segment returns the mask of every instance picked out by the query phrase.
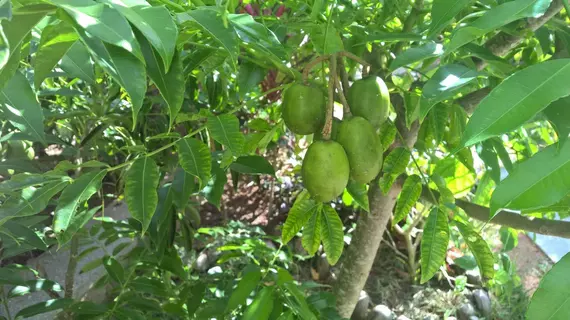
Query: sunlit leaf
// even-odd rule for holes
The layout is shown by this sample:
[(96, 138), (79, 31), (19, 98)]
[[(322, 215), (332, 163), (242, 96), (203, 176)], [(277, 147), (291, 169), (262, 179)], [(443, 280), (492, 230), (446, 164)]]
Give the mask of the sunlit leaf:
[(421, 178), (417, 175), (412, 175), (407, 177), (403, 185), (402, 190), (399, 196), (394, 212), (394, 218), (392, 222), (392, 226), (396, 224), (402, 220), (409, 214), (411, 210), (415, 205), (419, 198), (421, 194), (422, 188), (422, 182)]
[(61, 247), (62, 246), (71, 240), (74, 235), (84, 227), (101, 208), (101, 206), (97, 206), (90, 209), (86, 209), (81, 211), (73, 216), (66, 229), (62, 232), (56, 235), (58, 241)]
[(314, 255), (318, 249), (321, 242), (322, 233), (321, 231), (322, 225), (320, 221), (322, 214), (321, 206), (317, 206), (316, 210), (311, 211), (305, 224), (303, 229), (302, 244), (303, 248), (307, 251), (310, 256)]
[(159, 169), (155, 162), (149, 157), (141, 157), (134, 162), (127, 172), (125, 183), (125, 197), (129, 211), (134, 218), (141, 222), (143, 234), (147, 230), (158, 203), (157, 187), (159, 180)]
[(526, 318), (535, 320), (565, 320), (570, 313), (570, 277), (568, 277), (568, 270), (570, 270), (570, 252), (560, 259), (546, 274), (542, 279), (538, 288), (535, 292), (532, 297), (526, 313)]
[(432, 209), (424, 226), (424, 232), (421, 244), (421, 283), (424, 283), (431, 279), (434, 275), (444, 263), (449, 241), (449, 231), (448, 218), (445, 212), (436, 207)]
[(444, 53), (443, 49), (443, 45), (431, 42), (417, 47), (410, 48), (398, 55), (392, 62), (389, 69), (393, 71), (399, 68), (424, 60), (428, 58), (440, 56)]
[(179, 162), (181, 167), (188, 173), (200, 179), (200, 184), (205, 185), (209, 178), (212, 169), (210, 151), (207, 145), (195, 138), (191, 137), (188, 137), (180, 140), (176, 143), (179, 156)]
[(458, 228), (463, 238), (476, 259), (481, 275), (486, 279), (492, 279), (495, 273), (494, 266), (494, 258), (492, 253), (486, 241), (482, 238), (480, 234), (469, 225), (456, 221), (455, 220), (455, 224)]
[(369, 206), (368, 191), (366, 187), (366, 184), (360, 184), (351, 179), (348, 183), (347, 187), (346, 187), (348, 192), (355, 202), (366, 211), (369, 212)]
[(242, 152), (245, 141), (245, 139), (239, 128), (239, 122), (236, 116), (228, 114), (217, 116), (208, 116), (207, 126), (214, 140), (229, 148), (234, 156), (239, 156)]
[(429, 27), (429, 37), (432, 37), (438, 33), (448, 25), (449, 25), (452, 19), (467, 6), (471, 2), (468, 0), (434, 0), (432, 4), (431, 15), (431, 23)]
[(77, 78), (81, 79), (91, 84), (95, 84), (95, 79), (93, 67), (93, 62), (90, 55), (85, 46), (82, 42), (76, 41), (69, 49), (63, 57), (60, 62), (60, 66), (70, 77)]
[(264, 287), (256, 296), (252, 303), (249, 305), (245, 311), (242, 320), (265, 320), (269, 319), (274, 303), (274, 299), (273, 295), (274, 293), (275, 287)]
[(288, 214), (285, 222), (282, 229), (282, 240), (284, 244), (287, 244), (305, 225), (309, 219), (315, 212), (318, 208), (318, 203), (311, 199), (309, 193), (304, 189), (297, 197), (292, 208), (291, 209)]
[(273, 167), (269, 161), (263, 157), (255, 155), (250, 156), (242, 156), (236, 159), (230, 166), (231, 169), (237, 172), (245, 174), (264, 174), (275, 175), (275, 171)]
[(344, 237), (343, 224), (336, 210), (327, 204), (328, 205), (323, 205), (320, 220), (321, 237), (325, 253), (328, 261), (331, 265), (335, 265), (341, 257), (344, 247)]
[(241, 305), (245, 304), (246, 300), (254, 289), (257, 287), (261, 279), (262, 274), (260, 268), (256, 266), (250, 270), (244, 273), (236, 288), (232, 293), (230, 297), (226, 306), (226, 312), (232, 311)]
[(74, 43), (78, 40), (78, 36), (72, 26), (64, 21), (60, 21), (60, 22), (46, 26), (42, 32), (40, 43), (34, 59), (34, 82), (36, 88), (40, 88), (40, 86), (43, 81), (53, 69), (64, 55)]

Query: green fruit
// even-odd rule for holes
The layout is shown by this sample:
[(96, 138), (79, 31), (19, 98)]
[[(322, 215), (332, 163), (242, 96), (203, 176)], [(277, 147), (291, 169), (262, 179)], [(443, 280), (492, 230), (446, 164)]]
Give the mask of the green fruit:
[(305, 187), (315, 200), (321, 202), (327, 202), (332, 200), (339, 196), (344, 190), (348, 182), (350, 169), (347, 156), (342, 146), (338, 143), (329, 139), (328, 141), (318, 141), (311, 144), (307, 151), (302, 164), (302, 176)]
[[(338, 132), (338, 129), (341, 123), (341, 120), (337, 118), (333, 118), (332, 128), (331, 131), (331, 135), (330, 139), (333, 140), (335, 140)], [(324, 140), (322, 134), (322, 128), (316, 132), (315, 133), (314, 140)]]
[(372, 125), (365, 119), (361, 117), (353, 117), (342, 122), (340, 126), (336, 140), (345, 149), (350, 165), (350, 177), (360, 183), (368, 183), (377, 176), (380, 171), (382, 163), (382, 156), (383, 150), (381, 142)]
[(326, 103), (324, 94), (317, 88), (312, 87), (300, 84), (295, 84), (285, 90), (283, 95), (282, 114), (285, 123), (290, 130), (297, 134), (306, 135), (315, 133), (323, 127), (325, 121), (326, 111)]
[(362, 117), (368, 120), (374, 128), (377, 128), (387, 119), (389, 110), (390, 102), (389, 91), (383, 80), (378, 77), (372, 76), (355, 81), (348, 91), (347, 100), (351, 110), (352, 115)]

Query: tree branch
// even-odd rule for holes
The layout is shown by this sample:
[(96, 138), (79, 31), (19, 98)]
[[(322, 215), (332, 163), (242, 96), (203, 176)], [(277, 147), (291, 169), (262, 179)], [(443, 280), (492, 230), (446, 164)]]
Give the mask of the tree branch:
[[(524, 40), (524, 36), (518, 35), (511, 35), (504, 32), (500, 32), (485, 43), (485, 47), (491, 51), (494, 55), (503, 56), (518, 45)], [(561, 0), (554, 0), (545, 13), (545, 14), (537, 18), (528, 18), (524, 29), (534, 31), (542, 26), (562, 9), (563, 5)], [(480, 70), (484, 68), (487, 64), (484, 60), (479, 60), (477, 63), (477, 69)]]
[[(489, 222), (491, 223), (508, 227), (515, 229), (523, 230), (545, 235), (555, 236), (565, 238), (570, 238), (570, 222), (566, 221), (546, 219), (525, 216), (512, 212), (502, 210)], [(456, 204), (465, 211), (468, 216), (475, 219), (486, 222), (489, 220), (490, 214), (489, 208), (482, 206), (460, 199), (456, 199)], [(428, 188), (423, 186), (421, 198), (426, 201), (432, 203), (434, 202), (429, 192)], [(439, 193), (435, 190), (431, 191), (439, 198)]]
[(469, 116), (475, 111), (475, 109), (484, 97), (485, 98), (493, 89), (489, 87), (486, 87), (470, 93), (458, 99), (457, 101), (464, 109)]

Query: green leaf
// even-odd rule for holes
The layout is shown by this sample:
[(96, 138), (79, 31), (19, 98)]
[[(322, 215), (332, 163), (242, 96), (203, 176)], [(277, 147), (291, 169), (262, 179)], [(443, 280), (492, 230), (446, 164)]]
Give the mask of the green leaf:
[(238, 77), (239, 94), (242, 99), (258, 85), (265, 77), (267, 71), (253, 63), (247, 61), (240, 64), (239, 68)]
[(440, 102), (453, 97), (458, 91), (462, 87), (476, 79), (478, 72), (462, 65), (458, 64), (451, 64), (440, 67), (436, 72), (424, 85), (422, 93), (422, 101), (420, 105), (420, 119), (423, 119), (434, 105)]
[(405, 41), (409, 42), (416, 41), (423, 41), (422, 35), (415, 33), (391, 32), (375, 31), (371, 31), (366, 37), (366, 41), (375, 42), (396, 42)]
[(506, 227), (501, 227), (499, 231), (500, 239), (503, 245), (501, 249), (502, 252), (506, 252), (510, 251), (516, 247), (517, 247), (518, 243), (518, 231), (514, 229)]
[(59, 181), (72, 181), (69, 177), (63, 175), (51, 174), (45, 174), (41, 175), (37, 174), (17, 174), (13, 176), (10, 180), (4, 181), (0, 184), (0, 193), (10, 193), (27, 187), (34, 186), (43, 185), (47, 183)]
[(351, 179), (350, 179), (346, 188), (351, 197), (355, 200), (354, 201), (367, 212), (369, 212), (369, 202), (367, 189), (365, 184), (360, 184)]
[(511, 173), (513, 170), (513, 165), (510, 156), (503, 143), (499, 138), (493, 138), (489, 140), (490, 143), (493, 147), (500, 160), (507, 172)]
[(455, 223), (468, 246), (474, 256), (476, 260), (481, 274), (483, 278), (488, 279), (493, 278), (494, 274), (494, 258), (492, 253), (488, 245), (481, 235), (470, 226), (457, 221)]
[(227, 182), (227, 177), (226, 172), (216, 161), (212, 161), (212, 173), (207, 185), (203, 188), (202, 192), (208, 201), (219, 209), (222, 195), (224, 190), (224, 187)]
[(533, 118), (536, 114), (545, 108), (552, 102), (562, 97), (570, 95), (570, 83), (564, 80), (570, 77), (570, 59), (561, 59), (539, 63), (516, 73), (502, 82), (486, 97), (480, 103), (468, 123), (462, 138), (462, 146), (469, 146), (492, 137), (511, 131)]
[(141, 61), (128, 52), (118, 47), (107, 44), (87, 33), (79, 28), (75, 28), (81, 39), (95, 58), (107, 73), (124, 88), (130, 97), (132, 102), (133, 128), (135, 127), (138, 114), (142, 106), (147, 90), (146, 73), (144, 65)]
[(22, 309), (16, 314), (15, 318), (17, 319), (24, 318), (28, 318), (40, 314), (46, 313), (52, 311), (66, 308), (71, 305), (75, 301), (72, 299), (62, 298), (60, 299), (53, 299), (38, 303), (27, 307)]
[(199, 282), (195, 284), (194, 284), (190, 290), (191, 296), (187, 299), (186, 303), (187, 309), (189, 316), (193, 316), (196, 311), (201, 304), (204, 296), (205, 294), (206, 286), (203, 282)]
[(275, 287), (264, 287), (257, 295), (253, 301), (248, 307), (245, 311), (242, 320), (268, 320), (273, 308), (274, 300), (273, 294)]
[(343, 42), (338, 32), (335, 27), (331, 24), (320, 24), (318, 25), (314, 25), (311, 30), (310, 37), (314, 45), (316, 50), (321, 54), (332, 54), (344, 50)]
[(63, 57), (60, 62), (60, 66), (70, 77), (82, 79), (90, 84), (95, 84), (95, 77), (93, 67), (93, 62), (90, 55), (85, 46), (82, 42), (76, 41), (69, 49)]
[(241, 305), (244, 305), (247, 299), (253, 290), (257, 287), (260, 282), (262, 275), (261, 270), (256, 265), (253, 269), (243, 275), (236, 288), (232, 293), (230, 297), (226, 306), (226, 314), (237, 308)]
[(134, 218), (142, 223), (142, 233), (145, 233), (150, 223), (158, 203), (157, 187), (159, 182), (159, 169), (155, 162), (149, 157), (141, 157), (136, 160), (128, 170), (125, 182), (125, 197), (129, 211)]
[(486, 171), (495, 182), (495, 183), (499, 183), (501, 180), (501, 168), (499, 164), (498, 157), (494, 150), (493, 146), (488, 141), (484, 141), (482, 145), (481, 152), (480, 150), (479, 155), (485, 165)]
[(38, 279), (36, 280), (30, 280), (25, 282), (25, 285), (21, 285), (13, 287), (8, 293), (8, 298), (11, 298), (25, 295), (33, 292), (42, 291), (49, 291), (60, 292), (64, 289), (57, 283), (53, 281), (45, 279)]
[(304, 226), (303, 230), (302, 243), (303, 248), (307, 251), (309, 255), (313, 256), (317, 251), (321, 242), (321, 236), (322, 234), (321, 229), (322, 225), (320, 221), (322, 213), (321, 212), (321, 208), (318, 204), (315, 210), (310, 211), (311, 215), (308, 217), (307, 221)]
[(170, 297), (171, 295), (165, 285), (160, 279), (140, 277), (128, 282), (129, 286), (133, 288), (136, 292), (146, 293), (154, 295), (161, 297)]
[(379, 134), (378, 134), (383, 147), (383, 151), (386, 151), (392, 144), (395, 140), (397, 132), (397, 129), (395, 125), (392, 121), (385, 121), (382, 125), (379, 130)]
[(422, 188), (422, 182), (421, 178), (417, 175), (412, 175), (407, 177), (404, 183), (397, 203), (394, 212), (394, 218), (391, 225), (395, 225), (406, 217), (419, 199), (421, 194)]
[(38, 90), (42, 82), (48, 75), (74, 43), (78, 40), (78, 36), (72, 26), (64, 21), (60, 21), (60, 22), (46, 26), (42, 31), (40, 43), (34, 59), (34, 80), (35, 86)]
[(178, 32), (177, 27), (168, 9), (164, 6), (152, 6), (143, 0), (104, 0), (103, 2), (108, 4), (117, 10), (133, 24), (146, 38), (149, 41), (159, 54), (163, 63), (163, 70), (169, 71), (171, 62), (175, 54), (176, 41), (178, 36)]
[(275, 175), (275, 171), (271, 164), (262, 156), (253, 155), (251, 156), (242, 156), (238, 158), (230, 165), (230, 169), (243, 174), (264, 174)]
[(383, 165), (383, 172), (387, 174), (394, 175), (398, 175), (404, 173), (407, 166), (411, 158), (411, 154), (409, 150), (403, 147), (398, 147), (390, 152), (390, 153), (386, 158)]
[(510, 1), (494, 7), (484, 13), (483, 15), (466, 26), (456, 29), (452, 36), (451, 40), (445, 49), (446, 53), (450, 53), (455, 51), (460, 47), (488, 33), (519, 19), (530, 17), (539, 17), (547, 10), (550, 4), (551, 0), (519, 0), (517, 1)]
[(25, 226), (21, 224), (11, 221), (6, 221), (4, 227), (9, 232), (10, 236), (18, 242), (27, 244), (35, 248), (42, 250), (47, 250), (47, 245), (40, 237), (36, 232)]
[(305, 225), (310, 217), (315, 214), (315, 212), (318, 208), (318, 203), (311, 199), (309, 193), (304, 189), (297, 197), (292, 208), (291, 209), (288, 214), (285, 222), (282, 229), (282, 240), (284, 244), (287, 244)]
[(549, 122), (552, 124), (558, 135), (559, 141), (560, 146), (563, 146), (566, 141), (567, 141), (570, 134), (570, 96), (553, 101), (545, 110), (544, 108), (544, 113)]
[[(20, 51), (24, 40), (31, 30), (39, 21), (45, 17), (46, 13), (45, 11), (39, 12), (23, 12), (15, 10), (10, 21), (3, 19), (1, 22), (1, 26), (5, 36), (4, 42), (7, 42), (9, 50), (9, 58), (0, 71), (0, 90), (4, 87), (6, 83), (12, 79), (18, 68), (20, 61)], [(34, 8), (35, 6), (31, 4), (30, 9)]]
[(565, 144), (561, 149), (557, 149), (558, 145), (554, 144), (539, 152), (516, 166), (512, 173), (507, 176), (497, 187), (492, 195), (490, 209), (491, 219), (501, 208), (506, 208), (514, 210), (535, 210), (555, 204), (564, 198), (570, 191), (570, 184), (566, 183), (570, 180), (570, 144)]
[(483, 46), (476, 45), (475, 43), (467, 43), (464, 47), (472, 56), (476, 57), (485, 61), (489, 64), (490, 68), (488, 68), (490, 72), (494, 72), (500, 77), (504, 78), (513, 73), (515, 67), (510, 63), (506, 60), (493, 54), (489, 49)]
[(23, 190), (21, 197), (22, 198), (15, 201), (9, 200), (0, 208), (0, 226), (4, 223), (12, 218), (34, 215), (42, 210), (47, 206), (49, 201), (53, 196), (66, 187), (70, 183), (67, 181), (60, 181), (47, 184), (40, 188), (29, 187)]
[(150, 45), (146, 39), (142, 38), (142, 36), (137, 36), (141, 45), (142, 51), (146, 62), (148, 74), (151, 79), (159, 90), (161, 94), (168, 106), (170, 119), (169, 128), (172, 127), (173, 123), (181, 108), (184, 100), (185, 84), (185, 78), (183, 72), (182, 60), (179, 53), (175, 53), (172, 62), (170, 70), (165, 69), (161, 59)]
[(125, 276), (123, 267), (118, 261), (113, 258), (109, 256), (105, 256), (103, 259), (103, 264), (106, 270), (110, 277), (118, 283), (123, 284), (125, 280)]
[(52, 0), (51, 2), (59, 7), (64, 9), (73, 19), (79, 27), (90, 35), (109, 44), (119, 47), (129, 52), (142, 62), (144, 59), (139, 45), (131, 28), (127, 19), (116, 10), (104, 4), (89, 0)]
[(43, 121), (44, 120), (41, 106), (38, 102), (36, 96), (24, 75), (17, 71), (10, 80), (6, 84), (2, 91), (2, 95), (0, 99), (3, 103), (4, 116), (10, 123), (21, 131), (31, 135), (38, 141), (46, 145)]
[(68, 228), (74, 217), (77, 210), (82, 204), (90, 199), (92, 195), (96, 193), (101, 188), (102, 180), (105, 176), (107, 172), (105, 169), (100, 171), (93, 171), (82, 175), (71, 184), (64, 189), (58, 200), (58, 204), (55, 210), (53, 225), (54, 233), (59, 234), (65, 232)]
[(222, 17), (222, 14), (218, 11), (209, 7), (202, 7), (197, 9), (177, 14), (179, 23), (183, 23), (187, 21), (192, 21), (197, 23), (204, 30), (208, 33), (218, 42), (223, 46), (231, 58), (234, 69), (237, 69), (237, 59), (239, 51), (239, 44), (238, 37), (233, 27), (229, 27)]
[(335, 265), (342, 254), (344, 246), (344, 239), (343, 224), (335, 209), (327, 204), (322, 207), (322, 211), (320, 221), (321, 236), (325, 253), (328, 261), (331, 265)]
[(470, 3), (470, 0), (434, 0), (432, 4), (431, 15), (431, 22), (429, 27), (428, 36), (430, 38), (434, 36), (442, 30), (451, 23), (452, 19), (460, 12)]
[(101, 208), (101, 206), (97, 206), (90, 209), (86, 209), (73, 216), (70, 221), (67, 228), (62, 232), (56, 235), (60, 247), (69, 242), (75, 234), (81, 230)]
[(273, 32), (267, 28), (264, 24), (255, 21), (253, 17), (248, 14), (230, 14), (228, 18), (230, 22), (234, 27), (239, 37), (243, 42), (247, 43), (256, 49), (265, 52), (270, 60), (279, 63), (286, 58), (287, 53), (283, 45), (279, 41)]
[(440, 56), (444, 53), (443, 49), (443, 45), (431, 42), (417, 47), (410, 48), (400, 54), (394, 59), (390, 65), (389, 69), (393, 71), (399, 68), (424, 60), (428, 58)]
[(448, 106), (439, 102), (428, 114), (429, 124), (431, 127), (434, 139), (436, 144), (439, 144), (443, 139), (446, 131), (446, 127), (449, 116), (448, 113)]
[(526, 313), (526, 318), (534, 320), (563, 320), (567, 318), (570, 313), (570, 277), (567, 276), (570, 269), (570, 253), (568, 253), (557, 262), (546, 274), (542, 279), (538, 288), (535, 292), (532, 297)]
[(398, 176), (399, 175), (384, 174), (378, 181), (378, 185), (384, 195), (388, 193), (392, 186)]
[(445, 260), (449, 239), (449, 231), (448, 218), (445, 212), (436, 207), (432, 209), (424, 226), (424, 232), (421, 244), (421, 283), (424, 283), (431, 279), (443, 264)]
[(69, 311), (73, 312), (75, 316), (87, 315), (94, 316), (103, 314), (109, 310), (109, 305), (105, 304), (100, 304), (89, 301), (76, 301), (69, 307)]
[(243, 149), (245, 143), (245, 139), (239, 128), (239, 121), (235, 115), (228, 114), (217, 116), (208, 116), (207, 127), (211, 134), (214, 140), (229, 148), (234, 156), (239, 156)]
[(6, 267), (2, 267), (4, 268), (0, 268), (0, 285), (12, 285), (16, 286), (21, 285), (25, 285), (26, 283), (21, 277), (18, 273), (11, 269)]
[(206, 184), (210, 176), (211, 169), (212, 171), (210, 150), (207, 145), (195, 138), (191, 137), (188, 137), (180, 140), (176, 143), (179, 156), (179, 162), (181, 167), (188, 173), (198, 178), (199, 178), (201, 186)]
[(186, 206), (192, 193), (196, 192), (198, 191), (198, 187), (195, 181), (195, 177), (179, 167), (175, 170), (174, 177), (172, 184), (173, 198), (173, 202), (178, 209), (184, 209)]

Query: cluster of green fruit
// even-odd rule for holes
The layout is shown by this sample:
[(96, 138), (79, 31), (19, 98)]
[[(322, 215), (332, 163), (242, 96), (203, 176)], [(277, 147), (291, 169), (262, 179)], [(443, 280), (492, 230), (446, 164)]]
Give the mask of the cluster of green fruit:
[(332, 124), (330, 140), (322, 137), (321, 132), (326, 121), (327, 108), (325, 95), (320, 89), (305, 84), (294, 84), (283, 93), (282, 115), (285, 123), (292, 132), (302, 135), (315, 134), (314, 142), (309, 146), (302, 164), (302, 176), (305, 187), (316, 201), (325, 202), (331, 201), (340, 195), (348, 184), (349, 178), (361, 184), (368, 183), (378, 175), (382, 166), (383, 147), (377, 133), (378, 129), (387, 118), (390, 102), (388, 89), (382, 79), (375, 77), (369, 77), (355, 81), (349, 89), (347, 95), (347, 99), (352, 116), (347, 119), (339, 120), (335, 118)]

